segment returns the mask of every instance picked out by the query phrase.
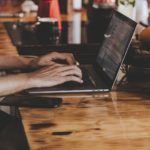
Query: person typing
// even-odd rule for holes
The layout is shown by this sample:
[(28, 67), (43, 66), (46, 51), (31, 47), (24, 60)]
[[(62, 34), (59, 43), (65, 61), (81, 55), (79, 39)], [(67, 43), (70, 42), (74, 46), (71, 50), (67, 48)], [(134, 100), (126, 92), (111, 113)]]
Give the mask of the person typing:
[[(18, 56), (0, 55), (0, 69), (8, 69), (6, 70), (13, 69), (23, 69), (27, 68), (34, 69), (34, 71), (26, 73), (21, 73), (9, 75), (4, 75), (0, 77), (0, 96), (3, 96), (11, 94), (27, 89), (35, 87), (48, 87), (57, 85), (70, 81), (74, 81), (80, 83), (82, 83), (82, 73), (78, 66), (76, 65), (76, 61), (73, 55), (69, 53), (61, 53), (53, 52), (46, 55), (44, 55), (40, 57), (27, 58), (20, 56)], [(56, 62), (58, 60), (64, 60), (69, 64), (60, 64)]]

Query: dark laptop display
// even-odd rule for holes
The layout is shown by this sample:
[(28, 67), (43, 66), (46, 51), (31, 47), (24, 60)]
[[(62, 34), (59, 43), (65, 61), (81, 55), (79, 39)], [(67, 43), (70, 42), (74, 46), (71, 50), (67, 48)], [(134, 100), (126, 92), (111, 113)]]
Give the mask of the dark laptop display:
[(83, 79), (84, 83), (83, 84), (73, 83), (72, 82), (63, 84), (58, 86), (47, 88), (36, 88), (28, 90), (29, 93), (59, 93), (80, 92), (92, 92), (109, 91), (111, 90), (115, 81), (120, 67), (124, 59), (132, 37), (135, 30), (136, 24), (137, 23), (123, 15), (118, 12), (115, 11), (111, 19), (106, 32), (104, 35), (104, 40), (98, 52), (96, 60), (94, 64), (89, 64), (81, 66), (82, 71), (83, 75)]
[(133, 34), (136, 26), (136, 23), (132, 20), (128, 18), (117, 12), (115, 12), (114, 15), (113, 15), (107, 30), (104, 36), (105, 38), (102, 45), (100, 49), (100, 51), (97, 57), (97, 63), (101, 69), (102, 69), (106, 76), (110, 86), (112, 86), (113, 83), (115, 79), (121, 64), (126, 54)]

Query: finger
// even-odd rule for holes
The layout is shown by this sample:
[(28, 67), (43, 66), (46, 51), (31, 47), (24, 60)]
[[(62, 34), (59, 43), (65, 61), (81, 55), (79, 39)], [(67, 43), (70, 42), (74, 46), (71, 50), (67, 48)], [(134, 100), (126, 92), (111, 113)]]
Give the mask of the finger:
[(80, 70), (75, 70), (71, 69), (71, 70), (64, 71), (59, 73), (60, 76), (65, 76), (72, 75), (77, 76), (81, 78), (82, 78), (82, 74)]
[(39, 63), (38, 61), (39, 65), (48, 65), (52, 63), (52, 62), (55, 63), (51, 60), (54, 59), (55, 59), (55, 57), (59, 54), (56, 52), (53, 52), (49, 53), (40, 57), (39, 58)]
[(52, 53), (54, 61), (56, 59), (60, 59), (65, 60), (69, 63), (68, 64), (72, 65), (76, 63), (76, 61), (73, 55), (74, 54), (68, 53), (61, 53), (54, 52)]
[(63, 83), (67, 82), (72, 81), (80, 83), (83, 83), (83, 80), (80, 78), (76, 76), (73, 76), (69, 75), (71, 76), (66, 76), (62, 78), (62, 83)]
[(50, 60), (49, 61), (45, 61), (45, 63), (43, 60), (43, 65), (46, 66), (52, 66), (56, 64), (56, 63)]
[(74, 54), (68, 53), (63, 53), (53, 52), (51, 53), (50, 53), (41, 57), (39, 62), (42, 66), (42, 64), (45, 65), (49, 65), (47, 64), (51, 63), (52, 60), (63, 59), (61, 60), (66, 60), (68, 64), (72, 65), (77, 63), (76, 62), (76, 61), (73, 55)]
[(47, 76), (52, 77), (60, 77), (72, 75), (77, 76), (80, 78), (82, 78), (82, 74), (80, 69), (78, 67), (74, 66), (64, 66), (57, 64), (52, 66), (42, 68), (42, 69), (37, 72), (39, 75), (37, 76), (41, 77), (39, 76), (47, 77), (45, 76), (49, 77)]
[(60, 76), (72, 75), (75, 75), (81, 78), (82, 78), (82, 73), (80, 69), (78, 67), (74, 66), (75, 67), (67, 67), (59, 68), (55, 70), (54, 70), (57, 76), (58, 73)]
[(52, 76), (56, 76), (60, 74), (60, 72), (61, 72), (65, 69), (64, 65), (58, 64), (55, 63), (54, 65), (50, 66), (46, 66), (36, 71), (35, 73), (38, 73), (40, 76), (40, 74), (46, 76), (47, 75)]
[(44, 71), (44, 69), (47, 70), (54, 70), (52, 69), (63, 67), (65, 65), (54, 63), (49, 66), (48, 64), (48, 66), (44, 66), (43, 69)]
[[(80, 72), (82, 71), (79, 69), (80, 68), (74, 65), (70, 66), (71, 65), (65, 65), (61, 67), (57, 67), (56, 69), (58, 73), (65, 71), (72, 70), (76, 70)], [(82, 73), (81, 72), (81, 74), (82, 74)]]
[(64, 54), (67, 62), (71, 65), (75, 65), (76, 63), (76, 61), (73, 55), (74, 54)]
[(53, 63), (53, 65), (47, 66), (51, 69), (58, 68), (66, 66), (66, 65), (63, 64)]

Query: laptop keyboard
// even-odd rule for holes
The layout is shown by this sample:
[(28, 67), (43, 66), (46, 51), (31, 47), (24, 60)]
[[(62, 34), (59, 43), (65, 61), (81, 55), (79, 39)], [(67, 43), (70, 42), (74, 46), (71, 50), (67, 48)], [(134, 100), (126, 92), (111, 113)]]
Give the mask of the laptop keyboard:
[(72, 81), (67, 82), (63, 84), (63, 87), (72, 87), (70, 88), (75, 87), (87, 87), (85, 88), (91, 87), (89, 88), (93, 87), (94, 88), (96, 86), (92, 78), (89, 74), (87, 69), (85, 68), (81, 68), (82, 72), (82, 75), (83, 83), (80, 83)]

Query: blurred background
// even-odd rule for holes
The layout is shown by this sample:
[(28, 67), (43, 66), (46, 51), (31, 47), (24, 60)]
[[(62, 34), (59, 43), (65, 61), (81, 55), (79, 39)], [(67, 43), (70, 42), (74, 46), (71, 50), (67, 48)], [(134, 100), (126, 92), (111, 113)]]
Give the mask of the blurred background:
[[(149, 18), (150, 10), (150, 0), (0, 0), (0, 18), (4, 18), (14, 17), (18, 18), (18, 21), (25, 21), (24, 17), (30, 18), (32, 20), (33, 17), (36, 20), (37, 17), (46, 17), (57, 18), (58, 20), (59, 29), (61, 30), (62, 28), (61, 21), (72, 21), (72, 27), (68, 29), (68, 33), (73, 32), (67, 36), (68, 42), (68, 43), (73, 41), (73, 43), (81, 43), (82, 38), (81, 40), (80, 38), (81, 32), (88, 35), (84, 36), (88, 38), (90, 42), (96, 42), (96, 43), (103, 39), (103, 33), (105, 32), (113, 10), (117, 10), (139, 23), (142, 27), (146, 27), (149, 26), (150, 22), (150, 16)], [(81, 20), (86, 22), (87, 24), (88, 22), (87, 27), (88, 33), (81, 31)], [(140, 25), (139, 27), (138, 25), (137, 34), (143, 30)], [(73, 39), (69, 36), (72, 35), (76, 35), (77, 38)], [(50, 6), (52, 1), (56, 3), (52, 6), (52, 9)], [(102, 35), (98, 37), (98, 38), (94, 35)], [(65, 27), (63, 27), (63, 30), (65, 30)], [(65, 34), (62, 35), (66, 35), (66, 32)], [(6, 18), (5, 21), (7, 21)]]
[[(125, 14), (127, 15), (138, 21), (142, 21), (141, 20), (146, 23), (147, 23), (146, 20), (142, 20), (143, 16), (141, 15), (145, 15), (144, 18), (149, 15), (149, 12), (150, 0), (58, 0), (59, 2), (61, 13), (62, 14), (68, 14), (73, 10), (77, 11), (85, 9), (89, 11), (91, 11), (90, 8), (95, 7), (93, 8), (105, 9), (105, 10), (111, 7), (113, 7), (116, 9), (117, 9), (123, 13), (127, 13)], [(37, 11), (38, 8), (28, 9), (32, 5), (31, 1), (38, 7), (41, 2), (41, 1), (45, 2), (50, 0), (1, 0), (0, 1), (0, 13), (4, 13), (4, 12), (8, 13), (9, 12), (13, 13), (16, 12), (20, 12), (25, 11), (23, 12)], [(23, 3), (25, 3), (26, 1), (26, 6), (23, 7)]]

